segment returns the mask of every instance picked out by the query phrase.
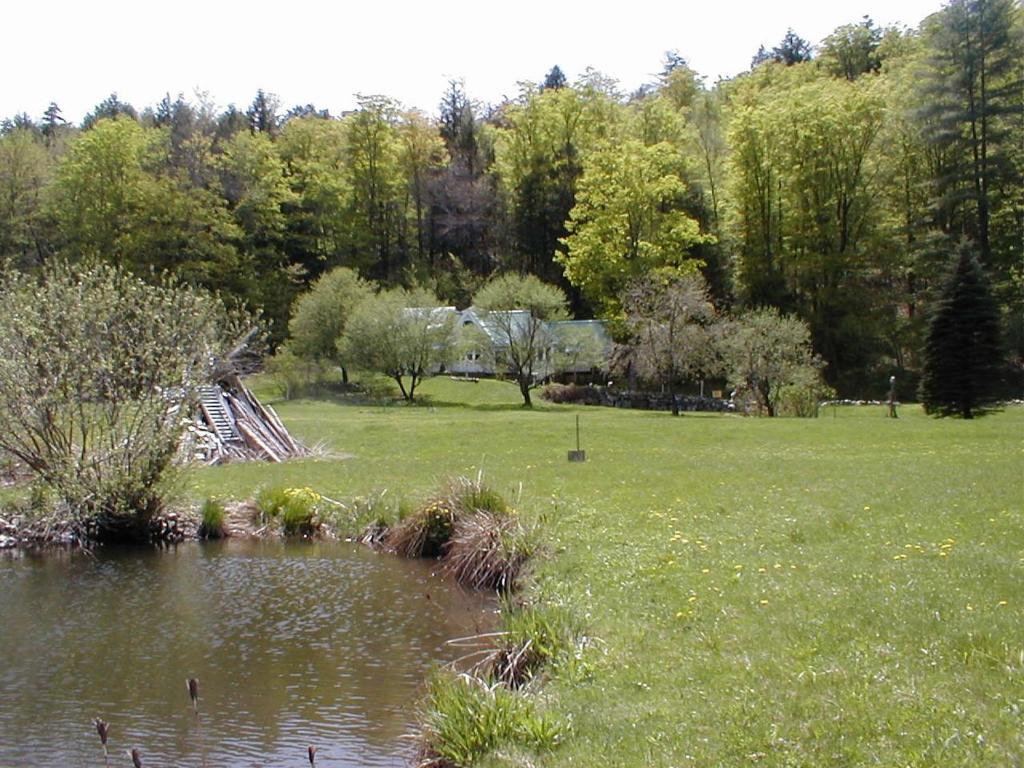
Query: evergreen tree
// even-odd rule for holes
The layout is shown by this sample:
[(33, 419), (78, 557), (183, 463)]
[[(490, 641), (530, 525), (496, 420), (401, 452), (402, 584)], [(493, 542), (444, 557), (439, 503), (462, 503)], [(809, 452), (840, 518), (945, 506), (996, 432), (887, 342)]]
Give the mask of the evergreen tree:
[(1021, 6), (1013, 0), (952, 0), (942, 11), (926, 20), (924, 30), (930, 54), (920, 82), (923, 105), (919, 117), (934, 150), (950, 153), (951, 163), (945, 174), (937, 179), (939, 198), (936, 202), (942, 227), (948, 233), (966, 233), (977, 242), (980, 261), (999, 284), (1020, 257), (1018, 227), (1005, 225), (1016, 217), (1008, 212), (1014, 205), (1014, 195), (1021, 187), (1019, 167), (1015, 167), (1013, 157), (1020, 147), (1012, 132), (1024, 115), (1024, 70), (1020, 67), (1024, 51), (1019, 24), (1014, 22)]
[(546, 76), (540, 90), (547, 90), (551, 89), (555, 90), (566, 87), (568, 84), (566, 77), (558, 65), (555, 65)]
[(922, 380), (919, 394), (926, 412), (939, 416), (959, 415), (966, 419), (983, 414), (995, 404), (1001, 370), (1002, 356), (999, 340), (999, 312), (986, 276), (969, 242), (961, 241), (955, 252), (953, 268), (946, 280), (934, 309), (926, 339)]

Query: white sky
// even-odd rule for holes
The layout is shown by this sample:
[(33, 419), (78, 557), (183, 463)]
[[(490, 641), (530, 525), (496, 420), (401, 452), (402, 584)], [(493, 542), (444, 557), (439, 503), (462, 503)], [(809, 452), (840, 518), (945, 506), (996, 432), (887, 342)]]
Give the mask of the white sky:
[(913, 27), (943, 4), (941, 0), (718, 0), (631, 0), (614, 4), (577, 0), (512, 0), (499, 3), (476, 0), (410, 0), (338, 2), (305, 0), (269, 3), (262, 0), (180, 0), (157, 3), (147, 0), (32, 0), (5, 3), (0, 15), (0, 45), (5, 73), (0, 84), (0, 118), (24, 112), (38, 119), (50, 101), (58, 102), (66, 118), (75, 123), (113, 91), (139, 109), (155, 104), (167, 93), (206, 91), (221, 109), (231, 102), (244, 109), (260, 87), (279, 96), (284, 107), (310, 102), (335, 114), (354, 106), (353, 93), (383, 93), (433, 114), (450, 79), (464, 79), (470, 98), (489, 103), (518, 93), (518, 80), (539, 81), (557, 63), (572, 82), (588, 65), (618, 80), (626, 93), (652, 79), (668, 49), (677, 49), (709, 82), (744, 71), (759, 45), (775, 46), (789, 27), (815, 44), (839, 25), (858, 21), (867, 13), (880, 25), (898, 23)]

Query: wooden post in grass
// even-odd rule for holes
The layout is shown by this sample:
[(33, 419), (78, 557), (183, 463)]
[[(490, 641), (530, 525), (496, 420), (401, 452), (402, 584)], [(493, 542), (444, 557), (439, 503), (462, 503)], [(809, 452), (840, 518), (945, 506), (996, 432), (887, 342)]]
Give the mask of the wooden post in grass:
[(568, 453), (568, 460), (571, 462), (584, 462), (586, 459), (585, 451), (581, 450), (580, 445), (580, 438), (579, 415), (576, 415), (576, 450), (570, 450)]

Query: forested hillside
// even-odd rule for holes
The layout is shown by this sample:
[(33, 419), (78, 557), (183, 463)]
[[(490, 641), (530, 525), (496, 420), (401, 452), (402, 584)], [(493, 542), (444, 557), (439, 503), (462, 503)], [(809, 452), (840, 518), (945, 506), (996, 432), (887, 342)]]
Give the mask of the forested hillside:
[(884, 388), (891, 372), (912, 383), (921, 366), (925, 318), (961, 239), (968, 238), (998, 297), (1009, 369), (1019, 372), (1024, 351), (1024, 11), (1015, 0), (955, 0), (915, 29), (881, 29), (867, 19), (838, 28), (815, 49), (791, 32), (777, 47), (757, 52), (749, 73), (709, 84), (676, 52), (667, 53), (660, 76), (633, 94), (622, 93), (613, 79), (592, 70), (570, 83), (557, 67), (504, 104), (482, 105), (454, 81), (432, 115), (380, 95), (362, 96), (357, 110), (336, 117), (310, 104), (286, 110), (278, 97), (260, 90), (248, 108), (217, 109), (207, 98), (168, 97), (141, 111), (112, 95), (75, 127), (53, 103), (40, 118), (21, 115), (4, 120), (0, 137), (0, 256), (5, 270), (33, 270), (54, 257), (107, 260), (144, 276), (165, 270), (265, 313), (275, 345), (284, 339), (293, 300), (329, 268), (347, 266), (384, 286), (426, 287), (448, 303), (464, 306), (487, 277), (498, 272), (530, 273), (566, 289), (577, 317), (617, 317), (629, 279), (663, 267), (702, 271), (718, 308), (771, 306), (804, 319), (831, 384), (844, 394), (867, 395)]

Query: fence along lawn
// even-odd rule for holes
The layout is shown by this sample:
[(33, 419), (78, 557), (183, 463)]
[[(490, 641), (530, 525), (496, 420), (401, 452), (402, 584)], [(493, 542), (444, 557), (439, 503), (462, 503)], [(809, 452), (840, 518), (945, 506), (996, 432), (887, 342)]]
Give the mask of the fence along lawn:
[[(239, 465), (199, 470), (188, 478), (190, 494), (248, 497), (259, 484), (308, 485), (333, 498), (348, 498), (381, 489), (413, 498), (428, 494), (443, 474), (484, 472), (499, 490), (519, 494), (521, 510), (543, 521), (550, 556), (537, 565), (532, 590), (541, 598), (573, 605), (599, 641), (588, 654), (589, 674), (573, 680), (555, 678), (545, 690), (548, 703), (571, 722), (571, 736), (544, 765), (1015, 765), (1024, 759), (1024, 477), (1024, 409), (1016, 408), (976, 421), (933, 420), (908, 405), (894, 421), (880, 408), (830, 408), (817, 420), (764, 419), (561, 406), (521, 410), (515, 385), (492, 382), (464, 384), (436, 378), (422, 388), (432, 404), (413, 407), (369, 407), (314, 400), (275, 404), (288, 427), (308, 443), (320, 441), (348, 458), (304, 460), (278, 465)], [(586, 463), (568, 463), (577, 413), (581, 416)]]

